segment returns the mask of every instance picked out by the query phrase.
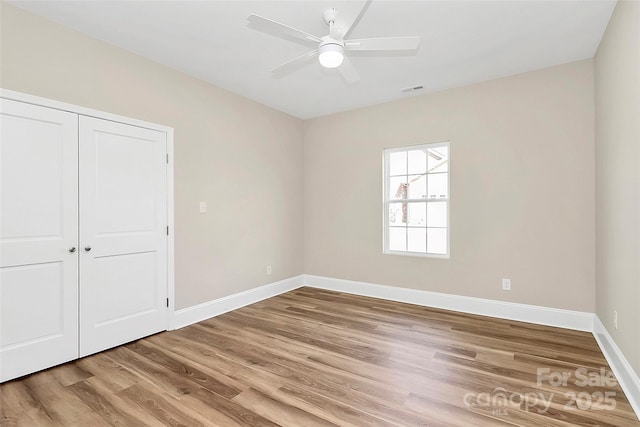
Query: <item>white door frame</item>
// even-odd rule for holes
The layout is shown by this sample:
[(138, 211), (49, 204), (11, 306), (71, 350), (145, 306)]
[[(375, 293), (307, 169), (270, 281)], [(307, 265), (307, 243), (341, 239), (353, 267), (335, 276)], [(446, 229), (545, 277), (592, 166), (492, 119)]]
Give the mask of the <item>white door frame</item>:
[(167, 225), (169, 229), (169, 234), (167, 240), (167, 294), (169, 298), (169, 306), (167, 310), (167, 330), (174, 330), (175, 292), (174, 247), (174, 157), (174, 129), (170, 127), (83, 107), (46, 98), (0, 88), (0, 97), (3, 98), (60, 110), (87, 116), (132, 125), (166, 133), (168, 162), (167, 167)]

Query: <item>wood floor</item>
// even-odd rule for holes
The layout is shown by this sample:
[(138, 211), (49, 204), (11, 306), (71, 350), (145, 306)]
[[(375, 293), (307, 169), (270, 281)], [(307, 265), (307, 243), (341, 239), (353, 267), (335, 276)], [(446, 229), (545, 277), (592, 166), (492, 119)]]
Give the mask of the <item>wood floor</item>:
[(445, 311), (308, 288), (302, 288), (179, 330), (162, 333), (92, 356), (0, 385), (0, 425), (5, 426), (106, 426), (200, 425), (225, 426), (515, 426), (640, 426), (621, 389), (610, 376), (610, 369), (591, 334)]

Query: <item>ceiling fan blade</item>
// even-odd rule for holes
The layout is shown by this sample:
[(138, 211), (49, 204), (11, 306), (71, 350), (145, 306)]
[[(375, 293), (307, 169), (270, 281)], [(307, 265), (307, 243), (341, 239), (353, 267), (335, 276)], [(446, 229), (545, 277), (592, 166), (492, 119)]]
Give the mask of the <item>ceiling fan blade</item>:
[(279, 36), (289, 36), (310, 43), (319, 43), (323, 40), (316, 36), (275, 21), (255, 14), (252, 14), (247, 18), (250, 23), (250, 27)]
[(346, 22), (345, 28), (342, 32), (342, 37), (344, 38), (348, 36), (348, 35), (354, 28), (359, 22), (362, 17), (365, 13), (369, 6), (372, 0), (366, 0), (363, 6), (357, 15), (355, 15), (351, 21)]
[(318, 49), (315, 49), (284, 63), (277, 67), (272, 70), (272, 73), (280, 74), (284, 74), (290, 72), (303, 65), (308, 59), (313, 57), (318, 54)]
[(338, 68), (338, 69), (344, 80), (349, 84), (357, 83), (360, 79), (359, 75), (355, 68), (347, 56), (345, 56), (342, 63)]
[(381, 38), (353, 39), (344, 41), (345, 45), (345, 50), (381, 51), (398, 50), (414, 50), (418, 48), (420, 41), (420, 37), (383, 37)]

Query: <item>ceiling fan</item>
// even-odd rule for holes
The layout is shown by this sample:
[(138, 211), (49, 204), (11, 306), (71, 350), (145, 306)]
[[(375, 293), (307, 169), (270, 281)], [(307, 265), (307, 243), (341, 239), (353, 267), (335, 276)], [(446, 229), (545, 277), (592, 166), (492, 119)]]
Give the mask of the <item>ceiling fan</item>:
[(261, 30), (286, 39), (294, 38), (310, 44), (314, 44), (318, 47), (273, 69), (272, 73), (283, 73), (290, 71), (299, 66), (310, 58), (317, 55), (321, 65), (326, 68), (337, 68), (347, 83), (354, 83), (359, 80), (359, 76), (351, 62), (345, 55), (345, 51), (408, 51), (417, 49), (420, 42), (420, 37), (389, 37), (354, 39), (345, 39), (363, 15), (371, 0), (368, 0), (355, 18), (350, 22), (342, 22), (335, 20), (339, 15), (337, 9), (333, 8), (326, 10), (323, 15), (324, 22), (329, 26), (329, 35), (319, 37), (289, 26), (252, 13), (248, 18), (251, 27)]

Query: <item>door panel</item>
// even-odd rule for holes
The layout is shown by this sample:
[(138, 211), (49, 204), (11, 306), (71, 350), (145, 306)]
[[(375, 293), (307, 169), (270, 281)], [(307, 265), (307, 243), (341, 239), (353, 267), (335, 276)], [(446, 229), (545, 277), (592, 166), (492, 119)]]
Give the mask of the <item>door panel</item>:
[(152, 233), (157, 229), (156, 206), (155, 202), (157, 181), (157, 164), (154, 150), (158, 150), (158, 142), (124, 135), (101, 133), (95, 140), (95, 199), (96, 205), (95, 234), (99, 236), (115, 233)]
[(78, 171), (77, 114), (1, 99), (0, 104), (0, 211), (0, 382), (77, 358), (78, 353), (78, 252), (68, 250), (78, 246)]
[[(60, 296), (64, 294), (64, 284), (61, 262), (56, 262), (12, 267), (3, 267), (0, 276), (2, 283), (2, 333), (0, 337), (0, 347), (5, 348), (28, 344), (30, 342), (42, 341), (61, 336), (64, 332), (63, 323), (64, 304)], [(18, 329), (12, 325), (22, 325)]]
[(85, 356), (166, 329), (167, 265), (166, 146), (166, 135), (161, 132), (88, 117), (80, 116), (80, 192), (81, 232), (80, 277), (81, 288), (80, 321), (80, 355)]
[[(100, 257), (96, 257), (94, 265), (96, 282), (94, 287), (96, 291), (96, 297), (102, 307), (95, 317), (96, 325), (99, 326), (119, 321), (134, 313), (144, 313), (152, 311), (156, 308), (158, 290), (156, 285), (157, 259), (156, 251), (123, 255)], [(135, 282), (136, 286), (132, 289), (129, 285)], [(122, 299), (122, 295), (127, 295), (126, 299)]]

